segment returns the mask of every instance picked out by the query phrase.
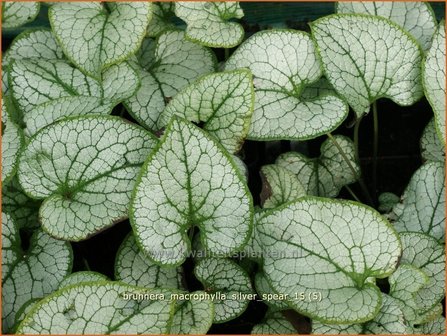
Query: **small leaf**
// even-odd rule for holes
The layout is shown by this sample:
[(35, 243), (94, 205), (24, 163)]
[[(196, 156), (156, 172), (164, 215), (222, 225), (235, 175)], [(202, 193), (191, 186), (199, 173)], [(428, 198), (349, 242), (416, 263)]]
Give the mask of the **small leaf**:
[(403, 28), (418, 41), (423, 50), (426, 51), (430, 48), (431, 40), (436, 28), (437, 23), (435, 15), (429, 3), (421, 2), (369, 2), (364, 1), (360, 2), (337, 2), (337, 13), (352, 13), (365, 14), (383, 17), (392, 21)]
[(200, 76), (214, 71), (216, 62), (214, 54), (208, 49), (191, 42), (185, 40), (184, 33), (179, 31), (168, 31), (160, 35), (155, 41), (151, 39), (144, 39), (141, 49), (137, 55), (139, 64), (134, 66), (139, 69), (139, 73), (141, 80), (141, 86), (134, 96), (133, 96), (125, 102), (126, 107), (135, 119), (144, 126), (153, 131), (157, 130), (157, 122), (161, 113), (171, 98), (175, 96), (179, 91)]
[[(311, 159), (297, 152), (290, 152), (282, 154), (276, 159), (276, 164), (289, 170), (297, 176), (302, 185), (306, 187), (308, 195), (314, 195), (328, 197), (334, 197), (338, 195), (343, 186), (353, 183), (357, 180), (360, 173), (360, 166), (355, 157), (355, 150), (353, 142), (349, 138), (340, 135), (332, 136), (338, 145), (343, 151), (350, 162), (349, 166), (336, 144), (329, 139), (322, 144), (320, 150), (321, 154), (319, 158)], [(356, 175), (350, 168), (350, 164), (355, 169)]]
[(388, 213), (392, 210), (395, 205), (399, 203), (400, 199), (399, 196), (398, 196), (393, 193), (389, 192), (384, 192), (379, 195), (378, 200), (379, 204), (378, 209), (381, 213)]
[(436, 132), (434, 119), (431, 119), (425, 128), (421, 137), (420, 141), (421, 155), (424, 161), (434, 161), (445, 162), (445, 146), (440, 140)]
[(128, 235), (122, 243), (117, 253), (115, 264), (115, 279), (127, 284), (140, 287), (151, 288), (163, 287), (168, 288), (173, 288), (177, 289), (182, 287), (181, 280), (182, 270), (181, 268), (161, 267), (152, 261), (140, 251), (133, 235)]
[[(273, 289), (279, 293), (288, 295), (287, 302), (292, 308), (305, 315), (326, 323), (360, 323), (371, 319), (379, 312), (382, 296), (379, 289), (367, 279), (372, 277), (383, 278), (392, 273), (396, 267), (401, 251), (399, 239), (394, 230), (385, 219), (372, 209), (355, 202), (338, 201), (312, 197), (306, 197), (267, 212), (259, 219), (256, 232), (264, 253), (263, 269)], [(303, 292), (307, 298), (310, 293), (317, 293), (321, 300), (300, 299), (296, 294)]]
[(331, 131), (338, 127), (347, 116), (348, 108), (342, 100), (333, 95), (323, 95), (311, 100), (302, 99), (301, 94), (306, 85), (316, 82), (323, 75), (320, 66), (313, 43), (309, 35), (303, 32), (288, 30), (270, 30), (256, 33), (247, 40), (234, 52), (225, 65), (226, 69), (250, 68), (254, 76), (255, 98), (255, 103), (252, 121), (248, 138), (256, 140), (290, 139), (303, 140), (314, 138)]
[(251, 334), (255, 335), (264, 334), (268, 335), (277, 334), (283, 335), (288, 334), (297, 334), (296, 330), (290, 322), (283, 316), (281, 312), (276, 312), (271, 314), (264, 319), (261, 323), (254, 326), (251, 332)]
[(12, 216), (19, 228), (32, 229), (39, 226), (38, 212), (41, 202), (30, 198), (29, 196), (25, 194), (20, 185), (16, 176), (2, 185), (2, 210)]
[(240, 19), (245, 15), (238, 2), (177, 2), (175, 5), (175, 12), (178, 17), (187, 23), (186, 34), (187, 38), (194, 42), (210, 47), (219, 48), (231, 48), (237, 46), (242, 40), (244, 36), (244, 29), (239, 23), (228, 21), (235, 18)]
[(156, 37), (166, 30), (170, 30), (175, 29), (175, 26), (171, 19), (174, 17), (174, 11), (175, 3), (171, 2), (160, 2), (152, 4), (152, 9), (153, 15), (151, 20), (147, 28), (147, 32), (146, 36), (151, 37)]
[(196, 123), (204, 122), (204, 124), (202, 128), (215, 137), (229, 152), (234, 153), (239, 151), (247, 135), (253, 110), (254, 94), (251, 73), (247, 70), (237, 70), (212, 74), (201, 78), (184, 89), (173, 98), (162, 113), (158, 122), (158, 129), (165, 127), (173, 115), (179, 116)]
[(422, 94), (421, 77), (419, 65), (422, 60), (422, 52), (416, 41), (407, 33), (395, 24), (385, 18), (354, 14), (339, 14), (324, 17), (313, 22), (311, 26), (313, 36), (318, 47), (326, 77), (338, 93), (346, 100), (356, 113), (357, 117), (369, 112), (370, 104), (379, 98), (385, 97), (391, 99), (397, 104), (405, 106), (411, 105), (421, 98)]
[(40, 218), (43, 228), (52, 235), (61, 239), (76, 241), (82, 240), (127, 217), (128, 204), (136, 176), (143, 162), (158, 141), (150, 133), (117, 117), (101, 116), (84, 116), (64, 119), (45, 128), (35, 135), (21, 154), (18, 174), (20, 183), (26, 193), (37, 199), (44, 199), (40, 212)]
[(79, 271), (81, 272), (77, 272), (73, 273), (66, 277), (61, 282), (59, 286), (59, 289), (61, 289), (69, 286), (76, 285), (83, 283), (90, 282), (102, 281), (106, 281), (108, 280), (107, 276), (104, 275), (96, 272), (88, 271)]
[[(200, 298), (200, 296), (204, 296), (207, 294), (202, 291), (194, 291), (196, 292), (188, 293), (184, 292), (185, 295), (191, 295), (192, 299), (186, 300), (178, 300), (176, 303), (175, 313), (173, 317), (172, 325), (170, 330), (170, 334), (175, 335), (182, 334), (199, 335), (206, 334), (210, 328), (213, 322), (214, 312), (214, 303), (209, 299)], [(194, 297), (199, 296), (199, 299)]]
[(185, 259), (187, 254), (191, 249), (191, 243), (187, 236), (187, 230), (196, 225), (200, 229), (201, 239), (205, 249), (220, 255), (230, 254), (241, 249), (250, 236), (252, 223), (252, 199), (247, 187), (228, 153), (202, 130), (183, 119), (174, 118), (167, 128), (163, 138), (144, 165), (133, 194), (130, 216), (137, 242), (147, 255), (156, 262), (165, 265), (180, 265)]
[(262, 181), (261, 202), (263, 208), (274, 208), (288, 202), (296, 199), (300, 197), (305, 196), (307, 192), (296, 175), (289, 170), (279, 165), (267, 165), (262, 167), (260, 173)]
[(419, 308), (419, 314), (423, 314), (434, 308), (445, 296), (445, 253), (444, 246), (440, 244), (433, 238), (425, 234), (410, 232), (405, 232), (400, 234), (403, 250), (403, 254), (401, 259), (401, 263), (409, 264), (419, 269), (427, 275), (429, 280), (427, 285), (426, 285), (416, 293), (415, 298), (416, 303)]
[(102, 3), (86, 2), (71, 2), (69, 3), (58, 3), (51, 6), (49, 10), (49, 19), (54, 33), (68, 58), (85, 73), (95, 78), (100, 79), (102, 71), (109, 66), (125, 60), (135, 53), (139, 49), (152, 15), (152, 4), (148, 2), (118, 3), (105, 7)]
[(429, 280), (428, 276), (421, 270), (411, 265), (405, 264), (401, 264), (393, 274), (389, 277), (390, 289), (389, 293), (395, 300), (404, 314), (405, 318), (411, 325), (423, 323), (424, 321), (420, 319), (418, 306), (415, 299), (417, 292), (427, 284)]
[(3, 244), (2, 249), (2, 315), (3, 319), (2, 330), (5, 332), (10, 332), (19, 310), (27, 301), (37, 298), (41, 298), (55, 291), (64, 277), (68, 275), (72, 267), (72, 251), (69, 243), (53, 239), (45, 233), (40, 230), (36, 231), (31, 238), (30, 242), (30, 246), (27, 251), (23, 251), (21, 247), (21, 242), (18, 229), (12, 218), (8, 215), (2, 214), (2, 240)]
[(2, 27), (6, 29), (7, 28), (14, 28), (19, 27), (29, 22), (33, 21), (38, 14), (40, 9), (40, 3), (32, 1), (27, 2), (13, 1), (4, 1), (2, 8)]
[(236, 318), (244, 312), (250, 302), (249, 295), (254, 295), (250, 278), (246, 272), (235, 262), (228, 259), (206, 258), (197, 263), (194, 273), (198, 280), (201, 281), (207, 292), (218, 295), (213, 301), (215, 310), (214, 323), (223, 323)]
[(408, 231), (421, 232), (430, 235), (439, 240), (443, 240), (445, 236), (445, 221), (446, 217), (445, 212), (445, 167), (443, 162), (428, 162), (419, 168), (413, 175), (401, 198), (401, 202), (396, 205), (393, 209), (394, 225), (397, 231), (402, 232)]
[(433, 39), (431, 47), (427, 54), (422, 67), (422, 82), (425, 94), (433, 110), (435, 117), (435, 125), (438, 136), (444, 145), (446, 144), (446, 122), (445, 118), (446, 110), (446, 103), (445, 99), (446, 91), (446, 85), (445, 81), (446, 75), (446, 49), (445, 26), (445, 21), (442, 21), (439, 25)]
[[(172, 317), (175, 302), (170, 300), (168, 291), (159, 289), (145, 289), (118, 283), (103, 281), (83, 284), (76, 286), (66, 287), (56, 292), (39, 302), (25, 318), (17, 329), (17, 334), (110, 334), (114, 333), (121, 334), (164, 334), (168, 332)], [(149, 299), (138, 299), (138, 297), (145, 298), (145, 294)], [(151, 293), (154, 298), (150, 300)]]

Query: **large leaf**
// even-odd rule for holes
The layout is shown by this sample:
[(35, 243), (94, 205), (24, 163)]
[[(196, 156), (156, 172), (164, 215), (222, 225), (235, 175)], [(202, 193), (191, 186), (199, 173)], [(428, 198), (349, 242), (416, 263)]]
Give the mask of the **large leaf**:
[(422, 69), (423, 74), (422, 79), (425, 94), (432, 107), (435, 117), (435, 124), (438, 135), (444, 146), (446, 142), (446, 103), (445, 99), (446, 91), (446, 49), (445, 26), (445, 21), (442, 21), (439, 25), (433, 39), (431, 47), (426, 56)]
[(168, 265), (181, 265), (191, 248), (191, 243), (187, 235), (190, 228), (196, 226), (200, 229), (201, 239), (204, 247), (213, 253), (226, 255), (241, 249), (250, 236), (253, 210), (251, 196), (246, 185), (229, 155), (217, 142), (200, 129), (183, 119), (174, 118), (167, 127), (164, 137), (146, 162), (138, 179), (132, 199), (130, 218), (138, 243), (155, 262)]
[(229, 48), (237, 46), (242, 40), (244, 36), (244, 29), (239, 23), (228, 21), (234, 18), (241, 18), (245, 15), (238, 2), (177, 2), (175, 5), (175, 12), (178, 17), (186, 22), (187, 26), (186, 33), (187, 38), (200, 44), (210, 47)]
[(117, 253), (115, 264), (115, 279), (131, 285), (148, 288), (166, 287), (167, 288), (181, 288), (182, 286), (181, 282), (182, 268), (162, 267), (156, 264), (140, 251), (133, 235), (129, 234), (123, 241)]
[(372, 2), (361, 1), (357, 2), (337, 2), (337, 13), (355, 13), (379, 16), (386, 18), (394, 22), (403, 28), (414, 37), (425, 51), (430, 48), (432, 37), (435, 31), (437, 23), (435, 15), (429, 3), (423, 2), (406, 2), (402, 1), (390, 2)]
[(445, 162), (445, 144), (441, 142), (436, 132), (435, 122), (433, 118), (426, 126), (421, 137), (420, 141), (421, 155), (424, 161), (434, 161)]
[(2, 6), (2, 28), (14, 28), (19, 27), (29, 22), (33, 21), (38, 14), (40, 9), (40, 3), (33, 1), (26, 2), (16, 1), (5, 1)]
[(235, 70), (237, 71), (222, 72), (208, 75), (191, 84), (175, 96), (162, 113), (158, 122), (158, 128), (165, 127), (174, 114), (196, 123), (204, 122), (203, 129), (217, 138), (218, 140), (229, 152), (234, 153), (240, 149), (247, 135), (253, 110), (254, 96), (252, 78), (251, 73), (247, 70)]
[(421, 98), (422, 94), (421, 76), (419, 64), (422, 60), (422, 52), (417, 42), (401, 28), (392, 22), (384, 18), (357, 14), (339, 14), (324, 17), (315, 21), (311, 24), (312, 33), (320, 54), (326, 77), (338, 93), (345, 99), (354, 110), (358, 118), (369, 112), (370, 104), (379, 98), (385, 97), (392, 99), (395, 103), (405, 106), (411, 105)]
[(71, 270), (72, 264), (72, 251), (69, 243), (53, 239), (45, 233), (40, 230), (36, 231), (31, 238), (30, 242), (30, 246), (27, 251), (23, 251), (21, 245), (21, 241), (18, 228), (11, 217), (2, 213), (2, 330), (10, 333), (19, 309), (28, 301), (32, 299), (41, 298), (55, 291), (64, 277), (68, 275)]
[(20, 157), (18, 176), (21, 186), (32, 198), (45, 199), (40, 209), (40, 220), (45, 230), (52, 235), (59, 238), (74, 241), (79, 241), (127, 217), (128, 204), (136, 176), (142, 164), (157, 142), (154, 136), (143, 129), (116, 117), (104, 116), (85, 116), (64, 119), (43, 129), (32, 138)]
[(307, 194), (307, 191), (297, 176), (292, 171), (281, 166), (272, 164), (273, 165), (267, 165), (262, 167), (260, 173), (262, 181), (262, 190), (260, 196), (263, 208), (274, 208), (288, 202), (296, 199)]
[(177, 31), (169, 31), (161, 34), (156, 40), (149, 39), (145, 39), (140, 50), (137, 55), (139, 65), (134, 66), (139, 69), (139, 73), (141, 80), (141, 86), (134, 96), (126, 101), (126, 107), (132, 115), (139, 123), (152, 130), (156, 130), (158, 118), (168, 102), (177, 92), (200, 76), (215, 71), (215, 55), (208, 49), (186, 40), (183, 32)]
[(230, 58), (225, 65), (225, 69), (249, 68), (252, 72), (254, 77), (255, 97), (255, 106), (248, 138), (259, 140), (284, 139), (296, 139), (301, 140), (313, 138), (329, 132), (338, 127), (347, 115), (348, 109), (345, 103), (334, 95), (326, 94), (310, 100), (301, 98), (301, 93), (307, 85), (317, 81), (322, 75), (320, 64), (312, 41), (309, 35), (303, 32), (288, 30), (270, 30), (256, 33), (241, 45)]
[[(355, 150), (353, 142), (348, 137), (337, 135), (333, 137), (336, 144), (328, 138), (321, 146), (320, 150), (321, 154), (319, 158), (310, 159), (302, 154), (295, 152), (288, 152), (280, 155), (276, 160), (276, 164), (289, 170), (297, 176), (302, 185), (306, 187), (308, 195), (331, 197), (337, 196), (343, 186), (353, 183), (358, 179), (360, 172), (360, 166), (355, 157)], [(349, 162), (348, 164), (337, 146), (341, 148)], [(350, 166), (355, 170), (355, 174), (352, 170)]]
[[(392, 273), (396, 267), (401, 253), (401, 248), (398, 236), (386, 220), (373, 210), (358, 203), (311, 197), (306, 197), (273, 210), (265, 212), (258, 222), (256, 231), (264, 253), (263, 269), (274, 290), (279, 293), (289, 295), (286, 299), (289, 305), (301, 313), (326, 323), (359, 323), (372, 319), (379, 311), (382, 299), (380, 291), (368, 278), (383, 278)], [(312, 293), (316, 293), (321, 300), (311, 300)], [(305, 300), (300, 299), (295, 293), (305, 293)]]
[(421, 315), (433, 309), (445, 296), (445, 251), (444, 246), (440, 244), (433, 238), (425, 234), (409, 232), (405, 232), (400, 234), (403, 250), (403, 254), (401, 259), (401, 263), (408, 264), (418, 268), (428, 276), (428, 283), (415, 294), (415, 303), (419, 309), (418, 312)]
[(53, 4), (49, 10), (49, 17), (53, 32), (68, 58), (85, 73), (100, 80), (102, 71), (107, 67), (127, 59), (138, 50), (145, 35), (147, 27), (152, 16), (152, 4), (148, 2), (116, 3), (107, 6), (98, 2), (68, 2)]
[(121, 334), (166, 334), (169, 330), (174, 309), (175, 301), (170, 300), (170, 291), (159, 289), (146, 289), (118, 283), (102, 281), (82, 284), (75, 286), (66, 287), (54, 293), (38, 303), (18, 326), (17, 333), (22, 334), (110, 334), (114, 333)]
[(85, 75), (64, 61), (52, 60), (27, 59), (25, 60), (18, 60), (12, 63), (9, 76), (12, 89), (12, 95), (23, 113), (23, 120), (26, 126), (25, 135), (32, 136), (40, 129), (59, 119), (73, 115), (94, 114), (108, 114), (115, 105), (134, 94), (140, 83), (136, 72), (125, 62), (110, 67), (103, 73), (103, 81), (99, 82)]
[(59, 289), (70, 286), (88, 282), (102, 281), (106, 281), (108, 280), (107, 276), (104, 275), (96, 272), (88, 271), (79, 271), (81, 272), (76, 272), (71, 274), (64, 278), (64, 280), (60, 282)]
[(159, 2), (152, 4), (152, 11), (153, 15), (151, 19), (147, 28), (147, 37), (156, 37), (166, 30), (170, 30), (175, 29), (175, 26), (171, 19), (174, 17), (174, 12), (175, 2)]
[(392, 217), (394, 220), (394, 225), (399, 232), (411, 231), (426, 233), (442, 241), (445, 236), (445, 222), (446, 218), (445, 211), (445, 166), (443, 162), (428, 162), (418, 169), (412, 177), (401, 198), (401, 202), (394, 206), (392, 213)]
[(235, 262), (229, 259), (205, 258), (198, 263), (194, 269), (194, 273), (199, 281), (201, 281), (207, 292), (217, 295), (213, 301), (214, 303), (215, 313), (213, 323), (224, 323), (237, 317), (245, 311), (250, 301), (254, 296), (250, 278), (246, 272)]

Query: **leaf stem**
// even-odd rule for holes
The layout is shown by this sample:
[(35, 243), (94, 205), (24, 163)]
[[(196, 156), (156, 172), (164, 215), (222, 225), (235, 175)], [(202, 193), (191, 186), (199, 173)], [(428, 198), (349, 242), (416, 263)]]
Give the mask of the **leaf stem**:
[(356, 160), (360, 165), (359, 147), (359, 129), (362, 118), (363, 117), (359, 117), (356, 122), (354, 126), (354, 140), (355, 154)]
[(373, 175), (372, 179), (373, 191), (373, 195), (376, 196), (377, 190), (376, 191), (377, 185), (377, 176), (378, 144), (378, 120), (377, 103), (375, 100), (373, 103), (373, 125), (374, 129), (373, 140)]
[(227, 61), (230, 55), (228, 54), (230, 54), (230, 50), (229, 48), (225, 48), (224, 51), (225, 55), (224, 53), (225, 61)]
[(364, 181), (360, 174), (355, 170), (346, 154), (331, 133), (327, 133), (327, 135), (332, 142), (337, 148), (345, 161), (348, 165), (353, 174), (355, 175), (359, 183), (362, 190), (370, 205), (373, 205), (373, 201)]
[(351, 188), (347, 185), (344, 186), (345, 188), (354, 199), (355, 200), (360, 203), (362, 203), (361, 201), (356, 195)]

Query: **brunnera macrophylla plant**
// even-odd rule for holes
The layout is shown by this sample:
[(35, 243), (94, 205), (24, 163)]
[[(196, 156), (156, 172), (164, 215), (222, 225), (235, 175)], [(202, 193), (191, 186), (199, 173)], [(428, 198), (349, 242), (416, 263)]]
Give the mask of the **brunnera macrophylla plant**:
[[(2, 26), (5, 31), (25, 26), (47, 10), (46, 27), (20, 32), (2, 56), (2, 333), (33, 334), (205, 334), (215, 325), (224, 325), (251, 314), (251, 301), (263, 301), (264, 312), (250, 326), (253, 334), (291, 334), (306, 331), (315, 334), (445, 334), (445, 321), (442, 304), (445, 290), (445, 22), (438, 22), (430, 5), (423, 2), (342, 2), (335, 5), (335, 13), (310, 22), (310, 32), (287, 29), (266, 29), (249, 35), (239, 20), (246, 14), (238, 2), (75, 2), (69, 3), (7, 2), (2, 5)], [(379, 114), (377, 99), (388, 99), (401, 106), (410, 106), (425, 96), (431, 107), (432, 118), (420, 136), (421, 165), (413, 174), (401, 196), (386, 191), (376, 198)], [(76, 264), (78, 244), (127, 220), (132, 231), (118, 238), (122, 245), (108, 258), (114, 261), (114, 271), (107, 275)], [(286, 139), (304, 145), (315, 139), (322, 146), (316, 155), (299, 149), (284, 152), (254, 171), (247, 159), (246, 140), (269, 143)], [(373, 114), (372, 181), (362, 171), (359, 153), (360, 121), (369, 113)], [(340, 126), (348, 121), (353, 126), (353, 137), (339, 134)], [(251, 184), (260, 177), (259, 202)]]

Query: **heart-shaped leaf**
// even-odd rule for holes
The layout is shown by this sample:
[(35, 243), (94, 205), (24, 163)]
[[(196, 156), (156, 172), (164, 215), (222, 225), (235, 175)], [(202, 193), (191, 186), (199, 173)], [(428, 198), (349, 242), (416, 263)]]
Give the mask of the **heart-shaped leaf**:
[(29, 196), (24, 193), (17, 179), (17, 175), (15, 177), (5, 183), (2, 184), (2, 211), (3, 211), (11, 215), (14, 219), (18, 227), (27, 229), (39, 226), (38, 212), (41, 202), (30, 198)]
[(235, 18), (240, 19), (245, 15), (238, 2), (177, 2), (175, 5), (175, 12), (178, 17), (187, 23), (186, 34), (187, 38), (205, 46), (217, 48), (231, 48), (237, 46), (242, 40), (244, 36), (244, 29), (239, 23), (228, 21)]
[(301, 183), (297, 176), (290, 170), (278, 165), (266, 165), (261, 168), (262, 189), (260, 197), (263, 208), (274, 208), (288, 202), (296, 199), (307, 194), (305, 187)]
[(54, 33), (68, 58), (85, 73), (100, 80), (102, 71), (111, 65), (127, 59), (138, 50), (145, 35), (147, 27), (152, 16), (152, 6), (150, 2), (115, 3), (107, 5), (97, 2), (67, 2), (53, 4), (49, 10), (49, 19)]
[(357, 2), (337, 2), (337, 13), (354, 13), (365, 14), (387, 18), (403, 28), (414, 37), (425, 51), (430, 48), (432, 37), (436, 29), (437, 21), (434, 13), (429, 3), (423, 2), (374, 2), (361, 1)]
[(168, 31), (160, 35), (156, 40), (144, 39), (141, 50), (137, 54), (139, 65), (134, 66), (139, 69), (139, 73), (141, 80), (141, 86), (134, 96), (133, 96), (125, 102), (126, 107), (135, 119), (141, 124), (151, 130), (157, 130), (157, 121), (166, 105), (177, 92), (200, 76), (214, 71), (216, 64), (215, 57), (211, 50), (186, 40), (183, 32), (179, 31)]
[(434, 161), (445, 162), (445, 146), (440, 140), (436, 132), (434, 119), (432, 119), (427, 125), (424, 130), (420, 140), (421, 155), (424, 161)]
[(196, 123), (203, 122), (203, 129), (215, 137), (229, 152), (234, 153), (240, 149), (247, 135), (253, 110), (254, 93), (251, 73), (247, 70), (237, 70), (235, 71), (221, 72), (208, 75), (191, 84), (175, 96), (162, 113), (158, 122), (158, 129), (165, 127), (173, 115), (179, 116)]
[(41, 230), (36, 231), (31, 238), (30, 243), (30, 248), (26, 251), (22, 250), (20, 237), (18, 228), (11, 217), (2, 213), (2, 318), (2, 330), (10, 333), (15, 321), (16, 315), (21, 307), (28, 301), (32, 299), (41, 298), (55, 291), (64, 277), (68, 275), (71, 270), (72, 264), (72, 251), (69, 243), (53, 239)]
[(139, 245), (154, 262), (169, 265), (181, 265), (191, 248), (191, 243), (187, 235), (187, 230), (195, 226), (199, 228), (203, 246), (213, 253), (227, 255), (241, 249), (250, 236), (253, 210), (251, 197), (246, 185), (229, 155), (217, 142), (200, 129), (185, 120), (174, 117), (172, 121), (167, 127), (164, 137), (146, 162), (138, 179), (132, 199), (130, 218)]
[(358, 118), (369, 112), (370, 104), (379, 98), (385, 97), (392, 99), (395, 103), (405, 106), (411, 105), (422, 97), (421, 74), (419, 65), (422, 60), (422, 52), (417, 42), (401, 28), (392, 22), (384, 18), (357, 14), (339, 14), (324, 17), (315, 21), (311, 24), (312, 33), (320, 54), (326, 77), (334, 88), (348, 103), (354, 110)]
[(393, 209), (392, 218), (397, 231), (402, 232), (408, 231), (421, 232), (428, 234), (439, 240), (443, 240), (445, 236), (445, 222), (446, 218), (445, 211), (445, 167), (443, 162), (428, 162), (418, 169), (413, 175), (401, 198), (401, 202), (396, 205)]
[(425, 286), (426, 286), (429, 281), (428, 276), (421, 270), (411, 265), (405, 264), (401, 264), (398, 268), (389, 278), (390, 288), (389, 294), (395, 299), (404, 314), (405, 318), (411, 325), (418, 324), (425, 322), (419, 315), (419, 309), (416, 300), (416, 296), (418, 291)]
[(198, 262), (194, 270), (194, 274), (203, 285), (206, 291), (217, 296), (213, 301), (215, 309), (214, 323), (224, 323), (237, 317), (245, 311), (250, 301), (250, 296), (254, 296), (250, 278), (246, 272), (234, 261), (228, 259), (206, 258)]
[(435, 122), (436, 128), (439, 138), (445, 146), (446, 142), (446, 115), (446, 103), (445, 99), (446, 91), (446, 85), (445, 81), (446, 75), (446, 49), (445, 26), (445, 21), (442, 21), (439, 25), (433, 39), (431, 47), (427, 54), (422, 67), (422, 81), (425, 94), (432, 107), (435, 117)]
[(281, 335), (292, 334), (298, 333), (291, 323), (283, 316), (281, 312), (275, 312), (268, 315), (261, 323), (254, 326), (251, 332), (252, 335), (257, 335), (264, 334), (268, 335), (277, 334)]
[[(381, 306), (382, 296), (379, 289), (367, 279), (372, 277), (379, 278), (386, 277), (394, 271), (401, 253), (401, 248), (398, 236), (386, 220), (373, 210), (358, 203), (310, 197), (306, 197), (265, 213), (258, 221), (256, 232), (264, 253), (263, 269), (274, 290), (279, 293), (289, 295), (286, 299), (289, 305), (301, 313), (326, 323), (360, 323), (372, 319), (378, 312)], [(312, 292), (321, 295), (321, 300), (301, 299), (294, 294), (303, 292), (307, 298)]]
[(166, 30), (171, 30), (176, 28), (173, 22), (172, 24), (172, 19), (174, 16), (175, 2), (159, 2), (157, 3), (152, 3), (152, 18), (149, 23), (147, 30), (146, 36), (151, 37), (156, 37)]
[(59, 290), (60, 289), (70, 286), (88, 282), (105, 281), (110, 280), (104, 275), (96, 272), (88, 271), (79, 271), (81, 272), (77, 272), (73, 273), (66, 277), (61, 282), (59, 286)]
[(40, 3), (32, 1), (27, 2), (15, 1), (9, 1), (3, 3), (2, 10), (2, 28), (14, 28), (19, 27), (29, 22), (33, 21), (38, 14), (40, 9)]
[(146, 289), (118, 283), (102, 281), (82, 284), (75, 286), (66, 287), (54, 293), (38, 303), (18, 326), (17, 333), (22, 334), (110, 334), (114, 333), (121, 334), (164, 334), (168, 333), (174, 310), (175, 301), (170, 300), (170, 291), (159, 289)]
[[(355, 157), (355, 148), (353, 143), (348, 137), (337, 135), (333, 137), (334, 141), (327, 139), (321, 146), (320, 150), (321, 154), (319, 158), (310, 159), (302, 154), (295, 152), (290, 152), (282, 154), (276, 159), (276, 164), (289, 170), (297, 176), (302, 185), (306, 187), (308, 195), (313, 195), (329, 197), (334, 197), (338, 195), (343, 186), (353, 183), (358, 179), (360, 172), (360, 166)], [(350, 163), (348, 164), (337, 146), (341, 148)]]
[(433, 238), (425, 234), (410, 232), (405, 232), (400, 234), (403, 250), (401, 263), (411, 265), (418, 268), (428, 276), (428, 283), (415, 294), (415, 302), (419, 309), (419, 314), (421, 315), (433, 309), (445, 296), (445, 251), (444, 246), (440, 244)]
[(345, 103), (335, 95), (323, 95), (311, 100), (302, 99), (301, 94), (306, 85), (316, 82), (322, 75), (320, 64), (311, 37), (304, 32), (289, 30), (270, 30), (256, 33), (246, 41), (234, 52), (225, 65), (226, 69), (248, 68), (252, 71), (255, 90), (255, 103), (251, 126), (248, 137), (255, 140), (290, 139), (304, 140), (314, 138), (331, 131), (339, 126), (347, 115), (348, 109)]
[(103, 79), (101, 83), (87, 76), (63, 61), (46, 61), (30, 59), (28, 60), (18, 60), (12, 63), (10, 71), (10, 81), (13, 88), (12, 95), (23, 113), (23, 120), (26, 125), (25, 134), (30, 137), (40, 129), (64, 117), (87, 114), (108, 114), (115, 105), (134, 94), (140, 83), (136, 72), (126, 63), (121, 63), (110, 67), (103, 73)]
[(18, 174), (20, 183), (26, 193), (37, 199), (44, 199), (39, 216), (45, 231), (58, 238), (74, 241), (79, 241), (127, 217), (128, 204), (136, 176), (146, 158), (157, 142), (156, 138), (143, 129), (116, 117), (104, 116), (85, 116), (81, 117), (66, 118), (43, 129), (34, 136), (21, 154)]
[(394, 334), (407, 334), (411, 333), (411, 329), (407, 324), (405, 320), (404, 315), (397, 302), (395, 299), (383, 293), (383, 301), (379, 313), (370, 321), (363, 324), (349, 325), (329, 325), (316, 321), (312, 325), (312, 334), (352, 334), (356, 335), (365, 334), (377, 334), (381, 335)]
[(115, 264), (115, 279), (131, 285), (148, 288), (155, 288), (159, 287), (172, 288), (182, 288), (181, 280), (182, 270), (181, 268), (161, 267), (151, 260), (140, 251), (133, 235), (129, 234), (123, 241), (117, 253)]

